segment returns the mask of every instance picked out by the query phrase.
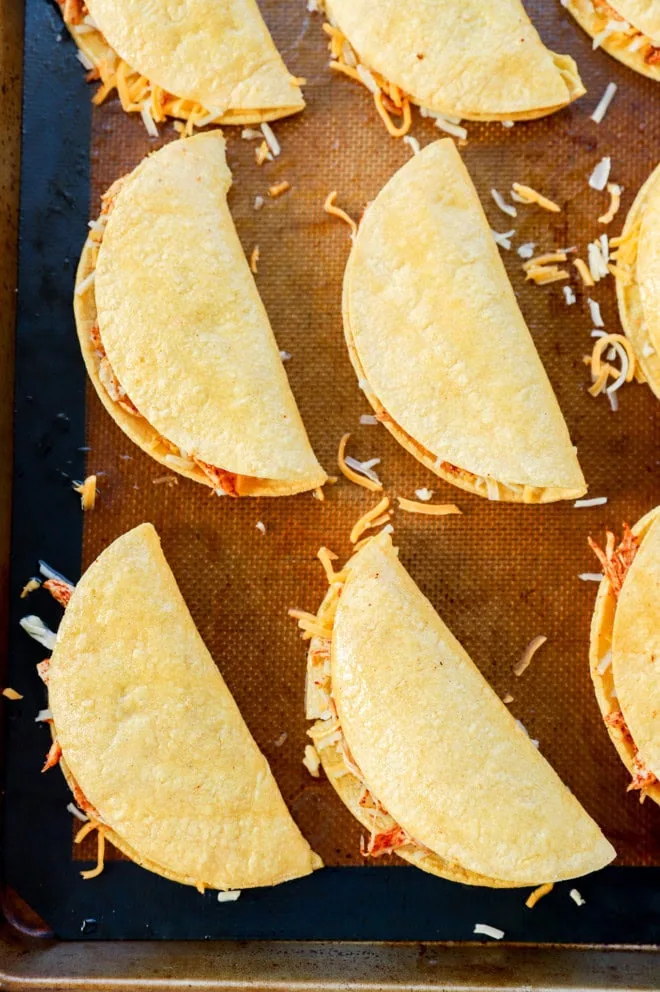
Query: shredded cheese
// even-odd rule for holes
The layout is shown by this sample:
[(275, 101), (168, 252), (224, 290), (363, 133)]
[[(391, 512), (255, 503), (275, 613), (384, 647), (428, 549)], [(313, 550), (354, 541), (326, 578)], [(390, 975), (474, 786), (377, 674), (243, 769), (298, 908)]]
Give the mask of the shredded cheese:
[(507, 232), (496, 232), (491, 227), (491, 233), (496, 244), (500, 247), (510, 250), (512, 246), (511, 239), (516, 233), (515, 228)]
[(577, 270), (581, 278), (584, 285), (588, 287), (594, 287), (595, 283), (586, 264), (583, 259), (578, 258), (573, 261), (573, 264)]
[(98, 821), (90, 820), (77, 832), (74, 843), (78, 844), (93, 830), (97, 830), (97, 864), (95, 868), (79, 872), (81, 876), (85, 881), (99, 876), (104, 871), (105, 837), (106, 828), (101, 825)]
[(320, 778), (320, 758), (318, 752), (312, 743), (305, 746), (305, 748), (302, 763), (313, 778)]
[(340, 219), (350, 227), (353, 236), (357, 233), (358, 225), (344, 210), (336, 206), (335, 203), (337, 196), (337, 191), (332, 191), (326, 198), (323, 207), (325, 212)]
[(617, 85), (611, 81), (607, 86), (596, 108), (591, 116), (591, 120), (599, 125), (602, 121), (617, 91)]
[(268, 142), (264, 139), (255, 149), (255, 158), (257, 165), (261, 166), (267, 161), (272, 161), (273, 157), (268, 147)]
[(251, 271), (254, 275), (258, 274), (258, 263), (260, 256), (260, 248), (256, 244), (251, 253), (249, 262)]
[(602, 328), (605, 326), (603, 321), (599, 304), (589, 297), (587, 301), (590, 310), (590, 314), (593, 325), (596, 328)]
[(578, 907), (585, 905), (586, 901), (582, 896), (580, 892), (576, 888), (572, 888), (569, 893), (570, 898), (573, 900)]
[(485, 924), (477, 923), (474, 927), (473, 934), (488, 936), (496, 940), (500, 940), (505, 936), (505, 932), (498, 928)]
[(241, 894), (242, 890), (232, 890), (228, 891), (219, 891), (217, 895), (217, 901), (221, 903), (228, 902), (233, 902), (238, 900)]
[(37, 578), (31, 578), (23, 587), (20, 594), (20, 598), (22, 599), (26, 598), (29, 594), (37, 589), (41, 587), (41, 580)]
[(33, 615), (23, 617), (19, 620), (19, 624), (26, 633), (48, 650), (53, 650), (56, 642), (56, 635), (43, 621), (40, 617)]
[(541, 885), (532, 892), (526, 900), (525, 905), (527, 908), (532, 909), (538, 902), (541, 899), (552, 891), (554, 887), (554, 883), (548, 883)]
[(339, 446), (337, 458), (338, 466), (342, 474), (348, 479), (356, 484), (372, 491), (378, 491), (382, 490), (382, 482), (377, 482), (372, 479), (360, 474), (347, 464), (345, 454), (346, 447), (351, 435), (347, 433), (341, 439)]
[(280, 155), (281, 147), (270, 125), (266, 122), (261, 122), (261, 130), (266, 141), (269, 149), (273, 156), (276, 157)]
[(322, 546), (317, 553), (317, 557), (323, 566), (329, 584), (332, 584), (336, 579), (336, 574), (332, 565), (332, 561), (339, 559), (337, 555), (325, 546)]
[(607, 225), (612, 221), (620, 209), (622, 188), (618, 184), (612, 183), (607, 183), (607, 190), (610, 195), (610, 204), (608, 210), (598, 218), (599, 223)]
[(281, 181), (281, 182), (271, 185), (268, 190), (269, 196), (274, 199), (279, 197), (288, 191), (291, 187), (289, 182), (285, 180)]
[(23, 699), (23, 695), (18, 692), (14, 689), (10, 687), (7, 687), (2, 690), (2, 695), (6, 698), (12, 701), (17, 701)]
[(90, 475), (82, 482), (77, 482), (73, 484), (73, 489), (81, 495), (81, 504), (83, 511), (91, 510), (94, 508), (96, 499), (97, 479), (97, 475)]
[(608, 501), (608, 497), (596, 497), (594, 498), (578, 500), (574, 502), (574, 508), (587, 508), (596, 506), (605, 505)]
[(353, 545), (361, 538), (365, 531), (380, 524), (381, 515), (385, 515), (386, 519), (381, 522), (387, 523), (390, 518), (390, 514), (386, 512), (390, 505), (389, 497), (384, 496), (378, 503), (359, 518), (354, 525), (350, 534), (350, 540)]
[(399, 505), (399, 509), (412, 513), (435, 516), (461, 515), (462, 511), (454, 504), (431, 504), (427, 502), (418, 502), (397, 496), (397, 500)]
[(526, 204), (536, 204), (548, 211), (557, 213), (562, 209), (555, 203), (529, 186), (524, 185), (517, 183), (512, 183), (512, 198), (521, 203)]
[(563, 292), (566, 304), (570, 306), (576, 303), (576, 296), (574, 290), (569, 286), (563, 286)]
[(517, 211), (515, 207), (507, 203), (501, 193), (496, 188), (490, 188), (491, 195), (494, 201), (500, 210), (511, 217), (517, 217)]
[(516, 677), (520, 677), (529, 666), (535, 654), (547, 641), (547, 637), (543, 635), (537, 635), (527, 646), (521, 658), (513, 667), (513, 673)]
[(603, 191), (607, 184), (611, 169), (611, 157), (605, 156), (597, 163), (588, 180), (588, 183), (591, 188), (598, 191)]

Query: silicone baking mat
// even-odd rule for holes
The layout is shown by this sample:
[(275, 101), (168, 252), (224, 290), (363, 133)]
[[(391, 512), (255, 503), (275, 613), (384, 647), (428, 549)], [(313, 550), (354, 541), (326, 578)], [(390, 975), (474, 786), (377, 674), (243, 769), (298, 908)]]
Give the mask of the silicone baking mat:
[[(596, 586), (577, 577), (598, 568), (585, 539), (635, 520), (657, 503), (658, 404), (643, 384), (623, 388), (618, 412), (586, 393), (590, 380), (582, 359), (592, 344), (587, 292), (600, 303), (607, 330), (619, 330), (613, 278), (584, 293), (574, 277), (577, 304), (567, 307), (560, 284), (540, 288), (526, 283), (516, 250), (501, 253), (578, 449), (591, 496), (607, 496), (606, 506), (577, 510), (569, 503), (541, 507), (498, 504), (460, 492), (437, 478), (404, 452), (382, 427), (359, 424), (367, 408), (344, 348), (340, 286), (350, 245), (348, 228), (322, 211), (330, 190), (355, 218), (412, 151), (384, 131), (367, 90), (329, 71), (321, 18), (301, 2), (268, 0), (260, 5), (290, 70), (307, 78), (305, 113), (273, 125), (283, 150), (273, 163), (255, 164), (255, 142), (242, 139), (240, 128), (225, 128), (234, 181), (229, 202), (246, 253), (261, 249), (257, 282), (279, 343), (291, 356), (286, 368), (315, 451), (331, 475), (341, 434), (351, 432), (350, 452), (362, 459), (377, 457), (386, 493), (412, 497), (420, 486), (461, 507), (463, 516), (436, 519), (395, 512), (393, 536), (408, 569), (499, 694), (512, 693), (511, 709), (617, 848), (619, 866), (577, 883), (590, 905), (578, 912), (564, 884), (530, 913), (521, 892), (488, 892), (445, 883), (391, 859), (365, 864), (359, 854), (360, 829), (325, 779), (313, 780), (301, 764), (307, 726), (303, 706), (305, 648), (286, 608), (316, 609), (327, 585), (315, 553), (323, 543), (345, 558), (351, 524), (379, 498), (340, 477), (321, 503), (309, 494), (274, 500), (217, 500), (205, 488), (170, 474), (139, 451), (110, 420), (84, 376), (70, 311), (73, 276), (88, 217), (96, 216), (102, 191), (165, 141), (180, 140), (170, 122), (150, 140), (138, 115), (124, 115), (115, 99), (94, 111), (72, 44), (55, 10), (43, 0), (28, 0), (18, 345), (13, 589), (15, 618), (35, 611), (57, 623), (57, 608), (40, 593), (19, 604), (16, 595), (41, 556), (74, 579), (113, 538), (146, 519), (154, 523), (189, 609), (274, 772), (297, 823), (330, 869), (271, 891), (247, 893), (227, 907), (111, 857), (103, 877), (80, 883), (81, 855), (91, 858), (93, 845), (72, 851), (68, 793), (58, 773), (38, 774), (49, 735), (33, 721), (44, 695), (31, 666), (42, 654), (21, 632), (14, 633), (9, 679), (26, 697), (10, 710), (4, 862), (8, 880), (61, 936), (163, 936), (252, 936), (470, 939), (473, 923), (486, 920), (520, 940), (651, 942), (657, 935), (649, 915), (660, 863), (660, 813), (652, 802), (640, 805), (602, 725), (588, 674), (588, 632)], [(585, 245), (605, 230), (597, 221), (609, 198), (589, 188), (587, 178), (603, 155), (612, 156), (612, 179), (624, 187), (622, 210), (607, 232), (617, 234), (637, 189), (657, 162), (660, 116), (654, 85), (597, 51), (557, 2), (525, 4), (549, 47), (575, 56), (589, 94), (560, 114), (512, 127), (467, 123), (468, 141), (461, 150), (495, 230), (515, 229), (514, 246), (533, 240), (540, 250)], [(558, 215), (522, 206), (514, 220), (498, 210), (489, 190), (508, 191), (515, 180), (541, 190), (563, 207)], [(93, 472), (99, 476), (98, 506), (82, 520), (69, 480)], [(537, 633), (549, 639), (521, 679), (511, 669)], [(589, 118), (610, 80), (619, 90), (602, 125)], [(415, 112), (413, 132), (423, 146), (442, 135)], [(292, 188), (273, 200), (267, 187), (286, 179)]]

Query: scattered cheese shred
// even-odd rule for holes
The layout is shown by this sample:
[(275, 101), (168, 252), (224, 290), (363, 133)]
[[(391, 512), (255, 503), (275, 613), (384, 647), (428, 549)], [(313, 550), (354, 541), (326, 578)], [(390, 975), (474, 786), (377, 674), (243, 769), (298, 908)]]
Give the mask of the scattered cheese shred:
[(336, 574), (332, 565), (332, 562), (338, 559), (338, 555), (323, 545), (316, 554), (323, 567), (329, 584), (332, 584), (336, 579)]
[(257, 165), (261, 166), (267, 161), (272, 161), (272, 154), (269, 150), (266, 140), (264, 139), (255, 149), (255, 158)]
[(554, 883), (547, 883), (542, 885), (541, 885), (530, 894), (525, 903), (527, 908), (532, 909), (538, 902), (541, 899), (552, 891), (554, 887)]
[(261, 130), (270, 151), (274, 157), (280, 156), (281, 147), (270, 125), (266, 122), (261, 122)]
[(610, 204), (608, 210), (598, 218), (599, 223), (607, 225), (612, 221), (620, 209), (622, 189), (620, 185), (613, 183), (607, 183), (607, 190), (610, 195)]
[(345, 450), (351, 435), (347, 433), (342, 438), (340, 442), (337, 456), (338, 466), (342, 474), (348, 479), (356, 484), (372, 491), (379, 491), (383, 488), (381, 482), (377, 482), (360, 474), (346, 464), (345, 455)]
[(385, 496), (378, 503), (359, 518), (354, 525), (350, 534), (350, 540), (353, 545), (359, 540), (366, 530), (379, 525), (380, 521), (381, 515), (385, 515), (387, 519), (381, 521), (384, 523), (388, 522), (390, 518), (390, 514), (385, 512), (389, 509), (390, 503), (389, 497)]
[(591, 116), (591, 120), (599, 125), (602, 121), (617, 91), (617, 85), (611, 81), (607, 86), (596, 108)]
[(517, 217), (517, 209), (512, 205), (508, 204), (501, 193), (496, 188), (490, 188), (491, 195), (494, 201), (500, 210), (511, 217)]
[(312, 744), (305, 745), (305, 748), (302, 763), (313, 778), (320, 778), (320, 758), (316, 749)]
[(556, 213), (561, 211), (561, 207), (532, 188), (528, 186), (517, 183), (513, 183), (512, 188), (516, 201), (526, 204), (536, 204), (548, 211)]
[(219, 891), (217, 895), (217, 901), (221, 903), (226, 902), (232, 902), (237, 901), (241, 894), (242, 890), (232, 890), (228, 891)]
[(607, 184), (609, 178), (611, 167), (611, 158), (608, 156), (604, 156), (595, 167), (589, 178), (588, 183), (590, 187), (598, 191), (604, 190)]
[(402, 118), (402, 123), (397, 127), (392, 120), (390, 107), (386, 107), (384, 102), (385, 98), (383, 93), (379, 90), (374, 96), (374, 102), (379, 115), (383, 121), (389, 133), (392, 137), (398, 138), (403, 137), (408, 134), (412, 123), (412, 117), (410, 103), (408, 99), (403, 100), (401, 108), (396, 108), (396, 112), (400, 114)]
[(577, 270), (581, 278), (584, 285), (588, 287), (593, 287), (595, 283), (587, 266), (583, 259), (578, 258), (573, 261), (573, 264)]
[(317, 636), (324, 639), (329, 639), (332, 634), (332, 628), (322, 621), (314, 614), (296, 609), (288, 609), (288, 615), (294, 619), (298, 620), (298, 626), (303, 632), (302, 638), (305, 640), (311, 639), (312, 636)]
[(399, 508), (407, 512), (434, 516), (461, 515), (462, 511), (454, 504), (433, 504), (426, 502), (419, 502), (401, 497), (397, 497)]
[(73, 489), (81, 495), (81, 504), (83, 511), (91, 510), (95, 507), (97, 484), (97, 475), (89, 475), (82, 483), (78, 482), (73, 484)]
[(41, 587), (41, 581), (37, 578), (31, 578), (24, 586), (21, 591), (20, 596), (21, 600), (22, 599), (26, 598), (29, 594), (37, 589)]
[(505, 936), (505, 932), (498, 928), (485, 924), (477, 923), (474, 927), (473, 934), (488, 936), (496, 940), (500, 940)]
[(2, 695), (6, 698), (10, 700), (15, 701), (23, 699), (23, 695), (18, 692), (14, 689), (10, 687), (7, 687), (2, 690)]
[(81, 876), (85, 881), (99, 876), (104, 871), (105, 839), (105, 829), (98, 821), (90, 820), (78, 832), (75, 838), (75, 843), (78, 844), (93, 830), (97, 830), (97, 864), (95, 868), (79, 872)]
[(582, 896), (580, 892), (576, 888), (572, 888), (569, 893), (570, 898), (580, 907), (586, 904), (586, 900)]
[(285, 180), (281, 181), (281, 182), (274, 184), (269, 187), (268, 192), (271, 198), (277, 198), (287, 192), (291, 187), (289, 182)]
[(251, 271), (254, 275), (258, 274), (258, 263), (260, 256), (260, 248), (256, 244), (251, 253), (249, 262)]
[(521, 658), (513, 667), (513, 672), (516, 677), (520, 677), (529, 666), (535, 654), (547, 641), (547, 637), (543, 635), (537, 635), (527, 646)]
[(335, 203), (337, 196), (337, 191), (332, 191), (326, 198), (323, 208), (325, 212), (342, 220), (350, 227), (353, 235), (357, 234), (358, 225), (343, 209), (336, 206)]

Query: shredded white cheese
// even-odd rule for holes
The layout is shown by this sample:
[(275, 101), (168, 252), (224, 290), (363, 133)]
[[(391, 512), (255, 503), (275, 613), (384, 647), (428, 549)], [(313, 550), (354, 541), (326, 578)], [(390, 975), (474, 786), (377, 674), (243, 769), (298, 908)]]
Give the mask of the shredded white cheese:
[(264, 205), (265, 201), (264, 197), (257, 195), (255, 199), (253, 207), (255, 211), (261, 210)]
[(281, 147), (271, 127), (266, 121), (261, 124), (261, 130), (266, 141), (269, 149), (273, 156), (278, 157), (281, 151)]
[(433, 495), (433, 491), (425, 487), (420, 489), (415, 490), (415, 496), (421, 501), (426, 502), (431, 500)]
[(491, 187), (491, 195), (494, 201), (500, 210), (511, 217), (517, 217), (517, 209), (512, 205), (507, 203), (501, 193), (496, 189)]
[(35, 718), (35, 722), (46, 722), (52, 719), (52, 713), (50, 709), (41, 709)]
[(474, 934), (488, 936), (496, 940), (500, 940), (505, 936), (505, 932), (498, 928), (485, 924), (477, 923), (479, 924), (475, 924), (473, 932)]
[(360, 461), (351, 456), (345, 456), (345, 463), (352, 469), (368, 478), (375, 483), (380, 484), (381, 480), (373, 470), (374, 466), (380, 463), (380, 459), (376, 458), (363, 462)]
[(258, 521), (255, 526), (258, 531), (263, 535), (267, 534), (266, 533), (266, 526), (262, 521)]
[(596, 498), (581, 499), (574, 502), (574, 508), (585, 508), (604, 505), (608, 502), (608, 497), (594, 497)]
[(66, 807), (67, 811), (80, 821), (83, 822), (88, 822), (90, 818), (71, 801)]
[(361, 81), (372, 94), (376, 95), (381, 92), (379, 87), (374, 77), (368, 68), (363, 65), (359, 64), (356, 67), (357, 73)]
[(602, 121), (617, 91), (617, 85), (611, 81), (607, 86), (596, 108), (591, 116), (591, 120), (599, 125)]
[(512, 246), (511, 239), (516, 233), (515, 229), (504, 233), (497, 232), (491, 229), (491, 233), (497, 245), (508, 250), (510, 250)]
[(596, 165), (589, 178), (588, 183), (591, 188), (600, 191), (604, 190), (608, 182), (611, 168), (611, 158), (607, 155)]
[(242, 139), (247, 140), (254, 140), (259, 139), (259, 140), (263, 137), (263, 133), (259, 130), (252, 128), (244, 128), (241, 132)]
[(94, 269), (79, 283), (78, 283), (75, 289), (75, 295), (81, 296), (94, 284), (96, 272), (96, 269)]
[(418, 139), (411, 135), (407, 134), (403, 138), (404, 143), (408, 145), (413, 153), (414, 156), (420, 153), (421, 149)]
[(576, 296), (574, 290), (569, 286), (564, 286), (563, 289), (564, 298), (567, 305), (572, 305), (576, 303)]
[(78, 49), (76, 55), (78, 59), (86, 70), (89, 71), (93, 70), (95, 68), (93, 63), (89, 58), (82, 50)]
[(435, 120), (435, 126), (440, 130), (460, 140), (467, 140), (468, 134), (467, 129), (459, 124), (460, 118), (452, 118), (449, 116), (434, 112), (429, 112), (426, 116), (432, 116)]
[(524, 259), (531, 259), (534, 255), (536, 247), (536, 243), (529, 242), (520, 246), (517, 250), (519, 256)]
[(597, 670), (598, 674), (602, 675), (608, 670), (611, 665), (612, 659), (612, 652), (610, 649), (603, 657), (600, 661), (597, 666)]
[(590, 311), (591, 319), (594, 327), (599, 328), (603, 328), (605, 325), (601, 313), (599, 303), (590, 298), (587, 300)]
[(578, 576), (579, 579), (583, 581), (593, 581), (600, 582), (603, 577), (602, 573), (580, 573)]
[(577, 889), (573, 887), (569, 893), (570, 898), (575, 902), (577, 906), (581, 906), (585, 905), (586, 901)]
[(47, 579), (55, 579), (64, 582), (69, 585), (73, 586), (74, 584), (67, 579), (60, 573), (43, 560), (39, 560), (39, 572)]
[(242, 890), (233, 890), (229, 891), (219, 891), (217, 895), (217, 901), (222, 903), (225, 902), (232, 902), (237, 901), (241, 894)]
[(149, 100), (145, 99), (140, 109), (141, 117), (148, 135), (151, 137), (157, 138), (159, 135), (158, 129), (152, 116), (149, 104)]
[(603, 30), (593, 37), (592, 48), (594, 50), (598, 49), (609, 36), (616, 33), (627, 33), (630, 29), (630, 25), (626, 21), (615, 19), (611, 19), (606, 24)]
[(378, 421), (375, 415), (369, 414), (362, 414), (359, 421), (361, 425), (377, 425)]
[(48, 650), (53, 650), (56, 643), (56, 635), (43, 621), (40, 617), (33, 615), (29, 615), (20, 619), (19, 623), (23, 630), (30, 636)]
[(282, 361), (284, 363), (288, 362), (292, 357), (292, 354), (284, 350), (280, 350), (279, 354)]
[(313, 778), (320, 778), (320, 758), (316, 749), (313, 745), (309, 744), (305, 746), (305, 748), (302, 763)]
[(655, 350), (648, 342), (643, 345), (642, 351), (642, 357), (650, 357), (655, 354)]

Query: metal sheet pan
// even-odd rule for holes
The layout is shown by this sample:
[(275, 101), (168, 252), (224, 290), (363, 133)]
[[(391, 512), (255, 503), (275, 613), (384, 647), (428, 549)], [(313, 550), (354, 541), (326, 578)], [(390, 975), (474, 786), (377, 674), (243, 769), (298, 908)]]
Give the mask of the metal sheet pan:
[[(355, 854), (356, 828), (326, 789), (311, 788), (298, 767), (305, 727), (297, 701), (291, 704), (288, 750), (282, 759), (271, 750), (276, 727), (264, 702), (248, 714), (248, 723), (261, 717), (261, 740), (302, 828), (311, 834), (324, 812), (331, 826), (312, 839), (333, 867), (323, 873), (323, 893), (280, 890), (245, 902), (228, 924), (215, 905), (193, 900), (128, 864), (115, 863), (95, 891), (84, 890), (71, 863), (71, 827), (61, 808), (68, 798), (59, 780), (34, 777), (41, 739), (25, 733), (33, 714), (10, 709), (4, 874), (64, 937), (77, 937), (84, 919), (95, 920), (78, 941), (36, 942), (17, 933), (41, 927), (11, 903), (16, 930), (4, 932), (5, 984), (49, 985), (178, 982), (290, 987), (299, 980), (319, 987), (325, 983), (513, 988), (532, 976), (539, 987), (599, 987), (651, 987), (655, 955), (623, 952), (388, 945), (382, 940), (466, 940), (477, 918), (501, 924), (515, 941), (646, 945), (655, 941), (656, 869), (655, 810), (626, 807), (619, 796), (625, 780), (599, 728), (585, 675), (583, 640), (589, 599), (567, 611), (541, 583), (526, 593), (518, 610), (527, 624), (553, 616), (556, 659), (566, 658), (519, 692), (524, 717), (567, 779), (596, 814), (616, 799), (623, 819), (609, 825), (628, 867), (613, 869), (580, 885), (594, 911), (574, 921), (548, 899), (531, 914), (522, 910), (520, 894), (466, 891), (400, 867), (347, 868)], [(85, 471), (83, 450), (92, 441), (87, 465), (125, 452), (127, 442), (104, 421), (86, 389), (69, 316), (73, 270), (89, 213), (103, 187), (150, 149), (138, 123), (108, 106), (91, 121), (89, 93), (53, 10), (40, 0), (29, 0), (27, 13), (20, 303), (16, 372), (17, 450), (15, 465), (12, 599), (40, 555), (73, 576), (115, 534), (148, 514), (157, 524), (198, 624), (210, 645), (224, 633), (207, 619), (217, 611), (193, 596), (194, 575), (179, 549), (195, 533), (211, 569), (217, 554), (230, 561), (245, 553), (245, 528), (236, 527), (222, 545), (208, 542), (216, 517), (176, 515), (203, 495), (191, 489), (153, 493), (151, 463), (135, 454), (136, 465), (108, 480), (101, 511), (82, 524), (68, 485)], [(261, 288), (281, 344), (293, 353), (292, 380), (321, 457), (330, 469), (337, 436), (355, 424), (364, 406), (344, 358), (337, 304), (346, 247), (345, 233), (327, 222), (319, 208), (327, 190), (336, 186), (355, 213), (405, 157), (377, 126), (363, 93), (340, 80), (329, 84), (318, 20), (298, 31), (305, 17), (266, 6), (281, 45), (310, 79), (310, 106), (303, 118), (277, 126), (286, 153), (268, 175), (251, 166), (252, 149), (233, 136), (229, 155), (236, 179), (232, 206), (246, 250), (257, 240), (262, 246)], [(615, 77), (627, 94), (625, 113), (608, 121), (608, 131), (585, 132), (586, 107), (515, 131), (514, 155), (495, 126), (471, 126), (466, 158), (483, 196), (490, 186), (547, 174), (547, 146), (562, 132), (570, 139), (571, 158), (555, 156), (551, 173), (565, 190), (611, 146), (629, 195), (653, 165), (657, 128), (648, 84), (617, 68), (603, 55), (592, 56), (577, 29), (543, 4), (531, 4), (548, 41), (577, 55), (591, 91), (589, 110), (608, 79)], [(429, 560), (428, 531), (410, 519), (397, 523), (397, 539), (414, 574), (493, 681), (509, 677), (511, 657), (498, 669), (488, 650), (513, 631), (500, 623), (501, 605), (519, 584), (540, 537), (546, 550), (528, 577), (556, 569), (563, 582), (588, 565), (571, 516), (543, 511), (531, 539), (517, 538), (515, 559), (495, 569), (501, 588), (486, 601), (478, 579), (479, 543), (443, 531)], [(602, 428), (603, 413), (585, 404), (579, 361), (585, 341), (561, 335), (566, 316), (555, 297), (521, 286), (516, 258), (506, 260), (580, 448), (587, 447), (591, 488), (607, 485), (613, 507), (590, 517), (588, 530), (641, 512), (653, 503), (653, 483), (637, 470), (651, 465), (657, 437), (653, 403), (642, 389), (626, 398), (629, 406), (606, 438), (621, 459), (615, 483), (587, 439)], [(314, 608), (323, 587), (312, 558), (321, 541), (346, 552), (346, 525), (363, 510), (364, 496), (345, 487), (326, 507), (321, 522), (301, 500), (268, 505), (270, 528), (281, 537), (266, 555), (284, 555), (292, 581), (266, 602), (277, 625), (295, 587), (299, 604)], [(308, 937), (307, 944), (226, 944), (101, 942), (97, 937), (118, 935), (141, 937), (154, 936), (153, 916), (144, 903), (165, 907), (156, 921), (158, 937)], [(413, 483), (432, 484), (388, 439), (378, 439), (390, 485), (408, 496)], [(295, 195), (258, 227), (249, 206), (262, 185), (292, 176)], [(488, 534), (499, 513), (504, 540), (520, 532), (513, 510), (460, 500), (469, 504), (471, 534)], [(316, 260), (302, 271), (313, 293), (299, 294), (300, 266), (283, 273), (282, 246), (292, 233), (309, 239)], [(282, 700), (299, 691), (293, 675), (302, 671), (302, 650), (293, 631), (280, 634)], [(593, 206), (574, 196), (572, 217), (540, 232), (550, 246), (593, 225)], [(10, 661), (12, 676), (36, 658), (14, 632)], [(319, 368), (340, 370), (325, 403), (313, 399)], [(251, 686), (238, 667), (226, 675), (244, 710)], [(587, 730), (587, 770), (566, 759)], [(576, 707), (581, 717), (560, 746), (557, 731)], [(558, 675), (567, 698), (541, 707)], [(379, 941), (352, 945), (311, 942), (335, 938)], [(608, 774), (593, 793), (593, 769), (602, 765)], [(365, 456), (371, 435), (355, 431)], [(415, 128), (425, 142), (435, 136), (427, 125)], [(135, 485), (146, 491), (131, 501), (124, 496)], [(600, 297), (613, 314), (611, 287)], [(294, 537), (297, 553), (288, 553), (283, 539)], [(264, 576), (247, 574), (251, 592)], [(32, 687), (27, 702), (38, 703), (38, 687)], [(633, 129), (634, 149), (621, 142)], [(470, 604), (487, 602), (480, 616)], [(291, 294), (299, 303), (292, 322)], [(445, 576), (434, 578), (441, 559)], [(16, 5), (4, 1), (16, 21)]]

